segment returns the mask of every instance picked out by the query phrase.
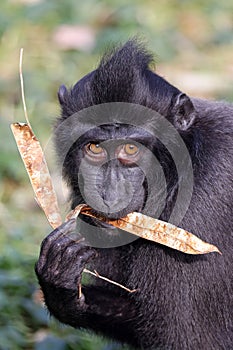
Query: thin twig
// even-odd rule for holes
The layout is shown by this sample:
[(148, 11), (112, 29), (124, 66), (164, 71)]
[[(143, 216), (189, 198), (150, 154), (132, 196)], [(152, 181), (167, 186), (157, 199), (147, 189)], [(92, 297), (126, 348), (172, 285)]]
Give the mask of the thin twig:
[(134, 292), (138, 291), (138, 289), (134, 289), (132, 290), (118, 283), (107, 278), (102, 276), (96, 271), (93, 272), (85, 268), (83, 271), (84, 272), (92, 275), (96, 277), (106, 281), (119, 287), (129, 292), (130, 293), (134, 293)]
[(78, 288), (78, 298), (80, 299), (82, 295), (82, 287), (81, 283), (79, 283)]
[(20, 51), (19, 69), (20, 82), (21, 86), (21, 90), (22, 100), (24, 112), (25, 117), (27, 124), (31, 127), (28, 116), (27, 111), (26, 103), (25, 99), (24, 88), (24, 84), (22, 68), (23, 56), (23, 48), (21, 48)]

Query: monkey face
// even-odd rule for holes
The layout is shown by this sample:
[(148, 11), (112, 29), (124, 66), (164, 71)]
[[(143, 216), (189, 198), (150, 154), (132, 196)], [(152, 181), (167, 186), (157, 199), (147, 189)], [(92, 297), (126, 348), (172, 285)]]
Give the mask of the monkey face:
[[(82, 152), (82, 156), (79, 165), (79, 179), (80, 187), (84, 201), (90, 205), (95, 211), (107, 217), (116, 219), (124, 216), (133, 211), (142, 211), (146, 202), (147, 194), (147, 183), (146, 170), (149, 166), (150, 162), (150, 152), (143, 144), (139, 142), (135, 136), (135, 129), (133, 134), (128, 131), (128, 136), (124, 134), (124, 126), (116, 130), (115, 126), (108, 126), (108, 131), (105, 135), (105, 138), (101, 137), (101, 133), (95, 132), (95, 137), (92, 135), (87, 135), (84, 143), (81, 148)], [(102, 128), (106, 129), (106, 126)]]

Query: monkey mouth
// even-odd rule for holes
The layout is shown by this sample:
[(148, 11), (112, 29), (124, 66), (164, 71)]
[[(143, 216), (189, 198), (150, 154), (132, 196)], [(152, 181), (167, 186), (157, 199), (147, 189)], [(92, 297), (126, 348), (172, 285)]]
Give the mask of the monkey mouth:
[(143, 206), (139, 208), (126, 208), (120, 211), (113, 213), (108, 213), (100, 211), (94, 210), (93, 208), (93, 213), (97, 216), (96, 218), (92, 218), (93, 223), (94, 221), (95, 226), (105, 228), (115, 230), (113, 229), (117, 229), (116, 227), (108, 223), (101, 220), (98, 220), (98, 215), (109, 220), (109, 219), (113, 220), (117, 220), (122, 218), (126, 216), (130, 213), (135, 211), (140, 212), (142, 211), (143, 207)]
[(97, 227), (99, 227), (109, 229), (115, 230), (118, 229), (114, 226), (110, 224), (109, 224), (106, 222), (101, 221), (97, 219), (93, 218), (93, 221)]
[(86, 216), (83, 217), (84, 221), (91, 221), (94, 225), (94, 226), (98, 227), (113, 230), (115, 230), (118, 229), (114, 226), (100, 219), (98, 219), (99, 215), (101, 218), (116, 220), (126, 215), (118, 215), (114, 214), (114, 216), (107, 213), (106, 212), (98, 211), (92, 208), (92, 210), (91, 210), (96, 217), (91, 217), (87, 218)]

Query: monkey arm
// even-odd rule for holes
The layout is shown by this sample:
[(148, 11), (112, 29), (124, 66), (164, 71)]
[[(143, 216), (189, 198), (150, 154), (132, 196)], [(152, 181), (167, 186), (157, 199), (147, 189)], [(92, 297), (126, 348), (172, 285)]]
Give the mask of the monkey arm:
[(75, 220), (71, 220), (55, 230), (42, 242), (40, 256), (36, 266), (36, 273), (44, 295), (45, 303), (50, 313), (63, 323), (69, 324), (74, 327), (83, 327), (91, 329), (98, 333), (115, 338), (123, 342), (130, 339), (134, 340), (134, 320), (137, 314), (135, 304), (128, 294), (119, 294), (101, 286), (83, 286), (81, 296), (79, 289), (83, 270), (86, 264), (97, 256), (96, 250), (88, 246), (81, 240), (75, 241), (67, 235), (74, 231), (76, 226)]

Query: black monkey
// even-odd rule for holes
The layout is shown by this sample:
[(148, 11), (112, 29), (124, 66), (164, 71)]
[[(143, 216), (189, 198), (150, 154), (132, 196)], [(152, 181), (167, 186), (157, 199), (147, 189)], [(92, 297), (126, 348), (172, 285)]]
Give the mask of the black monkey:
[[(192, 256), (142, 239), (134, 240), (129, 237), (128, 244), (121, 246), (113, 240), (126, 234), (106, 226), (99, 240), (92, 242), (94, 231), (83, 240), (73, 240), (68, 233), (76, 230), (76, 220), (70, 220), (54, 231), (43, 241), (39, 260), (36, 265), (36, 271), (48, 310), (59, 320), (74, 327), (84, 327), (140, 349), (189, 350), (199, 349), (214, 350), (231, 349), (233, 345), (233, 157), (233, 105), (223, 102), (213, 102), (189, 97), (149, 69), (152, 57), (138, 41), (132, 40), (104, 57), (98, 68), (84, 77), (71, 89), (61, 86), (58, 93), (62, 114), (55, 127), (55, 141), (62, 164), (64, 175), (71, 189), (72, 208), (88, 199), (96, 212), (112, 218), (119, 218), (135, 210), (165, 220), (170, 219), (179, 195), (179, 187), (183, 181), (188, 190), (178, 199), (181, 203), (177, 211), (177, 217), (182, 216), (179, 225), (205, 240), (218, 246), (223, 255), (213, 253), (200, 256)], [(130, 288), (137, 288), (137, 292), (131, 294), (111, 284), (94, 278), (86, 285), (82, 286), (82, 296), (78, 292), (83, 270), (88, 265), (101, 274)], [(168, 129), (160, 128), (161, 139), (158, 135), (157, 119), (150, 120), (150, 114), (160, 113), (167, 122)], [(188, 158), (180, 149), (183, 143), (186, 147), (192, 163), (192, 177), (188, 171)], [(174, 161), (175, 153), (187, 164), (180, 171)], [(192, 197), (185, 214), (181, 208), (186, 195)], [(99, 223), (83, 218), (81, 226), (88, 222), (99, 231)], [(100, 248), (102, 240), (113, 242), (113, 248)], [(101, 110), (107, 122), (99, 123)], [(158, 185), (166, 183), (166, 194)], [(193, 179), (193, 189), (191, 194), (188, 185)], [(163, 181), (156, 175), (162, 169)], [(160, 165), (151, 170), (156, 160)], [(113, 102), (117, 106), (115, 110), (111, 108)], [(135, 125), (135, 118), (142, 124)], [(159, 209), (159, 202), (164, 202)]]

